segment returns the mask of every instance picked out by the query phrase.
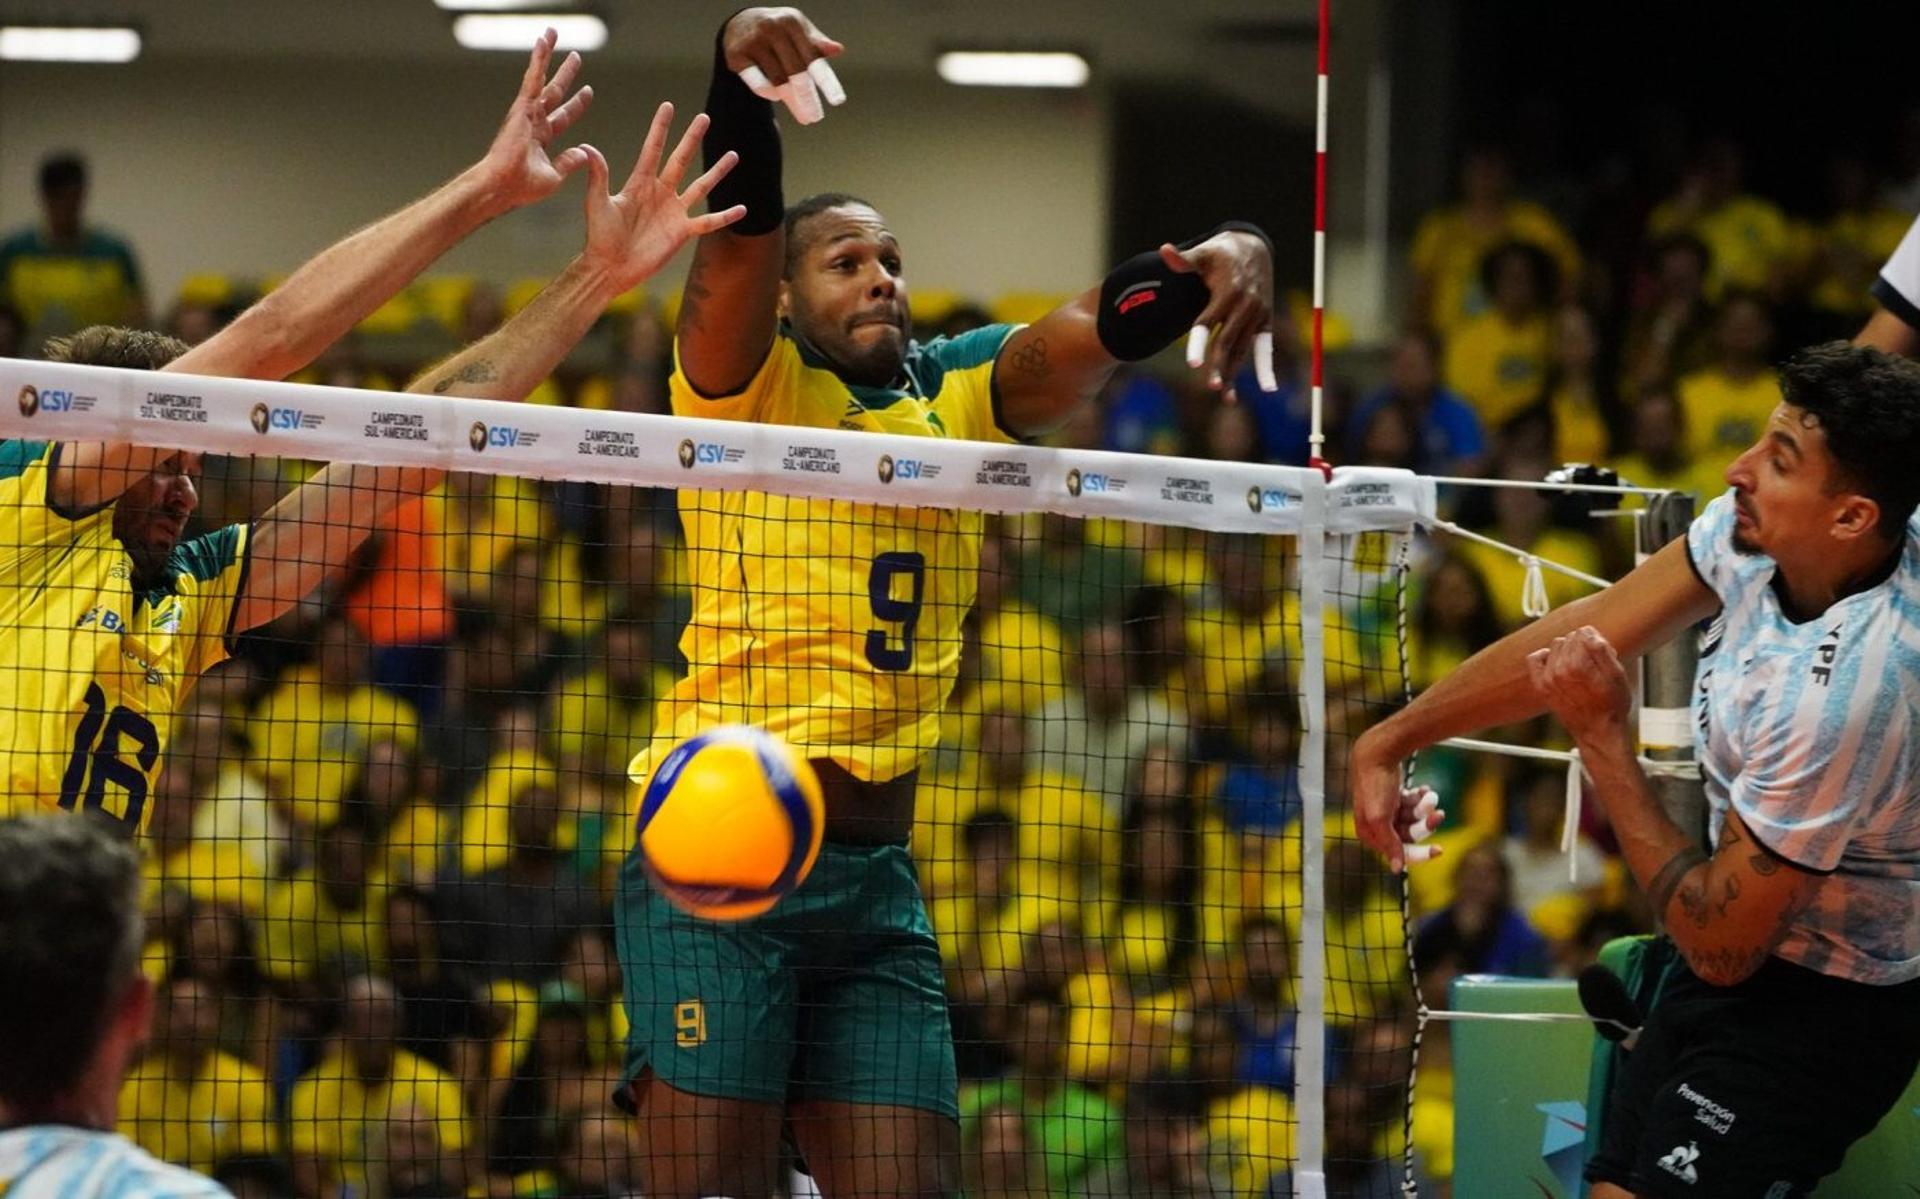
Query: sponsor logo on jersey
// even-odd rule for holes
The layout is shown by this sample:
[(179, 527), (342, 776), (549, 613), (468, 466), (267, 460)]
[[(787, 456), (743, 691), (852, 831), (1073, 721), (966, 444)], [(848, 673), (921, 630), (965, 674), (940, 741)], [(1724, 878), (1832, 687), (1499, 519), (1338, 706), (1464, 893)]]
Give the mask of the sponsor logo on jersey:
[(1695, 1163), (1701, 1154), (1696, 1142), (1690, 1142), (1686, 1145), (1674, 1147), (1669, 1153), (1657, 1160), (1657, 1166), (1687, 1183), (1694, 1184), (1698, 1182), (1698, 1174)]

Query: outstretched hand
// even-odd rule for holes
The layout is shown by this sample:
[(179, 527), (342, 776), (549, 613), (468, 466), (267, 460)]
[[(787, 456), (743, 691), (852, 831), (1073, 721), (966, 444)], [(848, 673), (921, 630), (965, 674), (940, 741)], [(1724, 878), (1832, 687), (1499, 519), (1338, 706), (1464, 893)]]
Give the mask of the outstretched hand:
[(659, 271), (689, 241), (733, 224), (747, 214), (744, 204), (701, 216), (689, 215), (739, 161), (731, 150), (681, 192), (680, 184), (709, 124), (706, 114), (697, 114), (663, 166), (662, 155), (675, 112), (670, 102), (660, 104), (635, 167), (618, 192), (610, 192), (610, 171), (604, 156), (592, 146), (582, 146), (589, 177), (586, 204), (587, 237), (584, 256), (607, 272), (617, 291), (627, 291)]
[(578, 52), (569, 52), (549, 81), (547, 73), (558, 34), (549, 28), (534, 46), (518, 92), (485, 156), (478, 167), (491, 195), (503, 211), (536, 202), (554, 193), (568, 176), (588, 162), (588, 154), (577, 145), (554, 156), (550, 146), (585, 113), (593, 98), (592, 87), (584, 86), (568, 94), (582, 67)]
[(1191, 249), (1184, 251), (1167, 242), (1158, 251), (1168, 268), (1179, 273), (1197, 273), (1208, 287), (1211, 299), (1196, 321), (1187, 345), (1188, 366), (1206, 371), (1206, 385), (1234, 401), (1233, 378), (1251, 354), (1263, 390), (1277, 390), (1272, 357), (1274, 306), (1273, 264), (1267, 242), (1251, 233), (1231, 230), (1217, 234)]

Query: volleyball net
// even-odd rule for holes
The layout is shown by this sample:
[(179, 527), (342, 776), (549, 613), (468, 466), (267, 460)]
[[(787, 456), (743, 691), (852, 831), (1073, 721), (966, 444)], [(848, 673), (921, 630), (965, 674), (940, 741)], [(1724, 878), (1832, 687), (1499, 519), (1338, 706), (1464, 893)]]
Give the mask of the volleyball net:
[[(641, 1130), (609, 1097), (640, 1066), (680, 1090), (774, 1104), (833, 1099), (959, 1111), (961, 1178), (969, 1193), (1131, 1194), (1174, 1184), (1239, 1195), (1289, 1194), (1326, 1171), (1400, 1173), (1416, 1012), (1399, 885), (1355, 839), (1345, 781), (1350, 740), (1408, 694), (1408, 562), (1415, 528), (1435, 520), (1434, 483), (1401, 471), (1308, 469), (766, 425), (0, 360), (1, 610), (9, 643), (0, 713), (13, 808), (91, 810), (139, 835), (147, 863), (148, 972), (161, 989), (153, 1041), (122, 1094), (122, 1126), (156, 1153), (202, 1170), (277, 1170), (363, 1194), (511, 1185), (533, 1194), (644, 1186)], [(875, 811), (828, 811), (828, 843), (807, 881), (763, 918), (718, 925), (661, 904), (632, 858), (640, 777), (679, 739), (726, 722), (761, 725), (849, 780)], [(98, 443), (176, 448), (154, 474), (89, 485), (80, 466)], [(780, 1175), (803, 1194), (809, 1131), (795, 1127)], [(715, 843), (748, 859), (747, 828), (715, 820)], [(887, 803), (910, 815), (910, 846), (895, 846)]]

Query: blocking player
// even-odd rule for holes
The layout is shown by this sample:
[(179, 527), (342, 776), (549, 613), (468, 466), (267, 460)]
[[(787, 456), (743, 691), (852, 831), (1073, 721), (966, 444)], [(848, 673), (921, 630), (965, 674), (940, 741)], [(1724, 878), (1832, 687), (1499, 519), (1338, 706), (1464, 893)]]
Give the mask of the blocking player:
[[(103, 812), (130, 831), (144, 827), (170, 721), (197, 677), (226, 656), (234, 635), (271, 621), (341, 567), (387, 512), (438, 483), (438, 470), (334, 464), (324, 468), (255, 521), (181, 540), (196, 505), (200, 454), (145, 446), (0, 442), (0, 695), (0, 762), (7, 791), (0, 804)], [(571, 54), (549, 82), (546, 74), (555, 36), (550, 31), (536, 47), (514, 104), (486, 159), (434, 194), (325, 251), (225, 330), (194, 349), (155, 334), (96, 326), (50, 346), (49, 357), (78, 363), (260, 378), (278, 378), (302, 366), (485, 218), (549, 194), (580, 165), (589, 171), (586, 246), (544, 291), (502, 328), (424, 375), (410, 391), (520, 400), (544, 378), (612, 300), (658, 270), (686, 241), (738, 219), (737, 210), (689, 216), (734, 160), (723, 159), (680, 194), (680, 184), (706, 123), (697, 117), (674, 154), (660, 165), (673, 110), (662, 104), (634, 172), (619, 192), (609, 192), (606, 159), (589, 145), (549, 156), (547, 145), (583, 112), (591, 92), (567, 93), (580, 62)]]
[[(1595, 1196), (1805, 1195), (1896, 1102), (1920, 1060), (1920, 804), (1912, 787), (1920, 759), (1912, 718), (1920, 708), (1920, 530), (1913, 459), (1920, 451), (1920, 364), (1835, 342), (1805, 351), (1780, 372), (1784, 396), (1761, 439), (1726, 471), (1732, 491), (1712, 501), (1687, 532), (1607, 590), (1564, 607), (1487, 648), (1355, 742), (1351, 774), (1360, 835), (1397, 867), (1408, 861), (1418, 822), (1438, 823), (1399, 783), (1401, 760), (1437, 740), (1553, 711), (1572, 734), (1631, 869), (1684, 962), (1668, 979), (1613, 1092), (1602, 1148), (1586, 1170)], [(1661, 808), (1636, 758), (1625, 661), (1712, 617), (1695, 685), (1695, 747), (1706, 785), (1714, 850), (1704, 855)]]
[[(824, 1194), (955, 1194), (956, 1082), (939, 962), (907, 848), (917, 766), (934, 744), (960, 653), (960, 624), (973, 600), (982, 522), (979, 514), (683, 489), (679, 501), (692, 562), (694, 609), (681, 643), (690, 671), (661, 703), (656, 740), (632, 765), (641, 782), (665, 747), (715, 723), (755, 722), (802, 748), (821, 775), (827, 798), (826, 845), (807, 883), (772, 913), (742, 925), (721, 926), (680, 914), (650, 887), (636, 856), (626, 863), (616, 908), (631, 1025), (626, 1100), (644, 1109), (646, 1193), (660, 1197), (771, 1194), (783, 1121), (789, 1122)], [(1217, 390), (1271, 330), (1273, 266), (1264, 235), (1242, 224), (1134, 258), (1066, 305), (1027, 327), (991, 326), (954, 339), (913, 340), (902, 244), (875, 207), (847, 194), (820, 195), (783, 208), (780, 144), (769, 96), (782, 96), (805, 119), (818, 119), (822, 63), (842, 50), (795, 8), (749, 8), (728, 19), (717, 36), (707, 151), (738, 150), (742, 165), (715, 194), (748, 209), (743, 222), (698, 246), (679, 319), (671, 404), (679, 415), (1009, 443), (1054, 429), (1123, 362), (1149, 357), (1197, 325), (1215, 330), (1203, 365)]]

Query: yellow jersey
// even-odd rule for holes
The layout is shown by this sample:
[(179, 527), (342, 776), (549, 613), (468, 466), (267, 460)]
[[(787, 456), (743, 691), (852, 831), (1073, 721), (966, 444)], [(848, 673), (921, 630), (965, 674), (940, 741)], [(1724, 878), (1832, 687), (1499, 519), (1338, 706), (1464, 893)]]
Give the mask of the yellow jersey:
[(1531, 316), (1515, 326), (1495, 311), (1465, 321), (1449, 341), (1445, 358), (1445, 377), (1448, 386), (1465, 397), (1490, 431), (1495, 431), (1542, 398), (1552, 351), (1552, 322), (1544, 315)]
[(1777, 377), (1772, 370), (1759, 370), (1745, 380), (1737, 380), (1715, 367), (1684, 376), (1678, 382), (1677, 395), (1686, 417), (1688, 452), (1703, 469), (1710, 472), (1722, 471), (1760, 439), (1772, 411), (1783, 399)]
[(166, 564), (164, 585), (146, 592), (134, 591), (132, 558), (113, 532), (113, 505), (85, 513), (62, 513), (50, 503), (51, 474), (61, 449), (53, 443), (14, 440), (0, 443), (0, 696), (0, 761), (6, 790), (0, 812), (50, 808), (99, 810), (134, 831), (146, 828), (149, 793), (158, 776), (172, 720), (200, 674), (227, 656), (233, 611), (248, 568), (249, 526), (229, 526), (179, 543)]
[(435, 1065), (404, 1051), (396, 1051), (386, 1078), (370, 1084), (359, 1077), (345, 1053), (335, 1049), (295, 1084), (288, 1103), (288, 1144), (293, 1156), (318, 1158), (330, 1178), (364, 1195), (370, 1167), (381, 1147), (377, 1139), (383, 1127), (403, 1117), (425, 1122), (442, 1154), (453, 1156), (468, 1145), (471, 1135), (461, 1085)]
[(164, 1054), (150, 1053), (129, 1071), (118, 1094), (119, 1131), (156, 1157), (207, 1174), (224, 1158), (240, 1155), (270, 1155), (279, 1149), (271, 1083), (258, 1068), (226, 1053), (210, 1051), (197, 1077), (180, 1078)]
[[(630, 765), (634, 781), (644, 781), (654, 758), (683, 738), (719, 723), (753, 723), (866, 781), (885, 782), (914, 770), (938, 741), (941, 714), (958, 672), (961, 624), (974, 601), (983, 516), (979, 513), (683, 487), (678, 498), (693, 583), (693, 610), (679, 643), (690, 669), (660, 702), (651, 744)], [(758, 423), (1012, 443), (994, 420), (991, 379), (996, 356), (1015, 328), (1002, 324), (910, 346), (898, 389), (848, 384), (784, 323), (757, 374), (738, 394), (715, 398), (700, 396), (677, 365), (669, 389), (675, 415)], [(794, 444), (792, 458), (814, 473), (834, 473), (839, 464), (814, 446)], [(690, 443), (682, 451), (691, 471), (710, 454), (725, 462), (726, 445)]]
[(1414, 271), (1430, 280), (1432, 291), (1431, 323), (1442, 335), (1450, 335), (1467, 321), (1491, 310), (1491, 301), (1480, 281), (1484, 256), (1503, 243), (1512, 240), (1530, 243), (1552, 256), (1563, 281), (1570, 283), (1578, 278), (1582, 261), (1575, 241), (1544, 206), (1525, 200), (1508, 201), (1497, 226), (1483, 227), (1475, 222), (1463, 206), (1440, 210), (1426, 216), (1417, 228), (1410, 256)]

